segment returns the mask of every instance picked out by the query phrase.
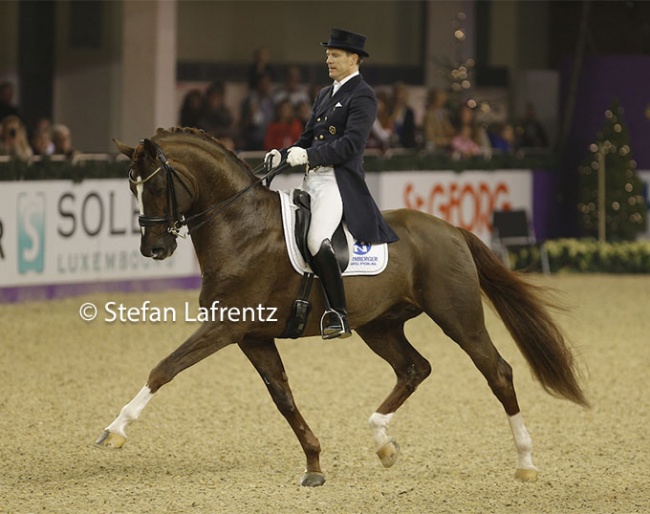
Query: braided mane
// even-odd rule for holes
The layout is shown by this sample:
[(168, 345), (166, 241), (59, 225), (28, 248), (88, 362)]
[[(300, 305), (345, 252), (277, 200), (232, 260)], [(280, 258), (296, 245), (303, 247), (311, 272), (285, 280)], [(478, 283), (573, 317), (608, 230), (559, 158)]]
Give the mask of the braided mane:
[(167, 137), (172, 137), (176, 135), (185, 135), (194, 137), (211, 144), (217, 146), (222, 153), (236, 164), (243, 168), (250, 173), (252, 172), (250, 165), (240, 158), (220, 141), (210, 134), (201, 129), (189, 127), (180, 127), (176, 126), (166, 129), (162, 128), (158, 128), (155, 135), (152, 139), (163, 139)]

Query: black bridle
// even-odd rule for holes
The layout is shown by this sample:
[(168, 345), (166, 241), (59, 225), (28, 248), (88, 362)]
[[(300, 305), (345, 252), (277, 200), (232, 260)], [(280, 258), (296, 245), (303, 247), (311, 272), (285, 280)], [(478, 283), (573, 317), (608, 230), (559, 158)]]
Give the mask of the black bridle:
[[(142, 141), (150, 144), (155, 150), (157, 158), (161, 164), (154, 172), (144, 179), (133, 176), (133, 170), (129, 169), (129, 181), (136, 186), (142, 186), (160, 171), (164, 170), (166, 174), (167, 184), (166, 192), (168, 205), (171, 205), (171, 212), (164, 216), (145, 215), (142, 211), (138, 218), (139, 225), (143, 228), (163, 224), (168, 224), (167, 232), (175, 236), (184, 238), (212, 219), (250, 190), (265, 180), (269, 185), (273, 176), (287, 168), (288, 164), (283, 160), (276, 168), (271, 168), (270, 161), (266, 161), (252, 171), (254, 175), (262, 171), (267, 171), (261, 177), (257, 177), (255, 181), (233, 195), (208, 207), (202, 211), (187, 217), (179, 211), (177, 197), (174, 182), (175, 177), (188, 193), (192, 195), (190, 190), (179, 174), (171, 165), (159, 145), (151, 140), (146, 139)], [(208, 214), (210, 215), (189, 229), (185, 235), (179, 231), (191, 222)]]

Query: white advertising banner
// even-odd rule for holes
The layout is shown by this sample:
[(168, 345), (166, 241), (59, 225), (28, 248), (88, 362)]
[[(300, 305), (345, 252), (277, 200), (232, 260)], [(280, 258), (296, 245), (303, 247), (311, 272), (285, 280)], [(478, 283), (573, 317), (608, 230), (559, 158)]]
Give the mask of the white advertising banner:
[(40, 284), (54, 284), (190, 276), (200, 274), (191, 242), (179, 239), (177, 250), (171, 258), (163, 261), (155, 261), (140, 254), (140, 229), (137, 222), (138, 208), (125, 179), (97, 179), (74, 183), (67, 181), (38, 181), (0, 182), (0, 287)]
[(488, 245), (490, 240), (492, 211), (497, 210), (526, 209), (532, 219), (533, 211), (532, 172), (528, 170), (501, 170), (492, 172), (480, 171), (466, 171), (462, 173), (440, 171), (386, 172), (380, 174), (378, 205), (382, 210), (404, 208), (416, 209), (441, 218), (454, 225), (469, 230), (478, 236)]

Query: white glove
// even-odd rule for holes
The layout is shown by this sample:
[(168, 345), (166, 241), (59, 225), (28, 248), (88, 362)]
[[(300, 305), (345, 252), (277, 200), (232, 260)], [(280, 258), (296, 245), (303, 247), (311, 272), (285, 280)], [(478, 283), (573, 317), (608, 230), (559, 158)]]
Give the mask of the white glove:
[(287, 157), (287, 162), (291, 167), (295, 166), (304, 165), (308, 164), (308, 155), (306, 149), (299, 147), (292, 147), (288, 150)]
[(268, 163), (270, 160), (270, 167), (271, 169), (276, 167), (280, 164), (281, 160), (281, 156), (280, 152), (276, 149), (274, 149), (265, 154), (264, 163)]

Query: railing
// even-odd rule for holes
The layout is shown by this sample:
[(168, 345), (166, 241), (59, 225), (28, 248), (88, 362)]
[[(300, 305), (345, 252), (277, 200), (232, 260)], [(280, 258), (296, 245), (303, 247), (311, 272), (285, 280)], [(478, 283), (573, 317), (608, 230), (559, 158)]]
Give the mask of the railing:
[[(489, 159), (481, 157), (455, 159), (447, 153), (432, 153), (401, 149), (391, 149), (385, 152), (373, 148), (365, 151), (364, 166), (367, 171), (386, 171), (451, 170), (459, 172), (464, 170), (531, 169), (556, 170), (559, 166), (555, 157), (550, 151), (530, 151), (513, 153), (504, 153), (494, 152)], [(0, 181), (64, 179), (78, 181), (89, 178), (118, 178), (126, 176), (128, 165), (128, 158), (121, 154), (95, 153), (79, 153), (69, 160), (63, 156), (33, 157), (27, 161), (23, 161), (0, 155)], [(242, 152), (237, 155), (254, 167), (263, 161), (265, 151)]]

